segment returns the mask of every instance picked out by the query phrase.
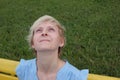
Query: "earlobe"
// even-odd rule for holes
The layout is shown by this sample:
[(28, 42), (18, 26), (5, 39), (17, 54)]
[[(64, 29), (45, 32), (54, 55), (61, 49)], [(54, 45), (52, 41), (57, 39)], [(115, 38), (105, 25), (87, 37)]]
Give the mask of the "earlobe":
[(63, 42), (60, 46), (61, 47), (65, 46), (64, 45)]

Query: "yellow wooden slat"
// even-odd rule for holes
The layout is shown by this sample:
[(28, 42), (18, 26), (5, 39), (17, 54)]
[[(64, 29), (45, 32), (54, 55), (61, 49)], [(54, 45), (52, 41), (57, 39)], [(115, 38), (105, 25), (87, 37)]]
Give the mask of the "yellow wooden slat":
[[(15, 71), (16, 68), (19, 63), (20, 62), (6, 59), (0, 58), (0, 72), (3, 72), (1, 73), (0, 74), (0, 80), (18, 80), (18, 78), (14, 76), (16, 74)], [(89, 80), (120, 80), (120, 78), (113, 77), (100, 75), (94, 74), (89, 74), (88, 79)], [(8, 74), (12, 74), (10, 75), (6, 75)], [(7, 73), (7, 74), (3, 74), (6, 73)]]
[(15, 71), (16, 68), (19, 63), (19, 62), (11, 60), (0, 58), (0, 72), (11, 74), (11, 75), (15, 75), (16, 74)]
[(3, 74), (0, 73), (0, 80), (18, 80), (18, 78), (16, 77)]
[(120, 80), (120, 78), (113, 77), (100, 75), (94, 74), (89, 74), (88, 79), (89, 80)]

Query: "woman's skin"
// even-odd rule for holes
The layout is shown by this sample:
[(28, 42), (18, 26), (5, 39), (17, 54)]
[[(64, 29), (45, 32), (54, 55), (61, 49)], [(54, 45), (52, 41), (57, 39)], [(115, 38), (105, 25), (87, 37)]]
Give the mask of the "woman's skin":
[(37, 55), (37, 74), (39, 79), (42, 80), (56, 80), (56, 76), (59, 69), (63, 66), (64, 66), (65, 62), (60, 59), (59, 60), (58, 53), (58, 49), (59, 47), (63, 47), (64, 45), (64, 39), (60, 36), (59, 29), (56, 25), (55, 23), (48, 21), (41, 23), (34, 31), (34, 33), (32, 43), (32, 48), (36, 51)]

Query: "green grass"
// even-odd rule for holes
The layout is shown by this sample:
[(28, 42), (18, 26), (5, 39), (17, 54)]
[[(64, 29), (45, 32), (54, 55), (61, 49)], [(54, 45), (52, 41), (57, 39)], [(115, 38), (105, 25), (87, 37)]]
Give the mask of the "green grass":
[(52, 16), (56, 18), (65, 26), (67, 31), (66, 32), (67, 43), (65, 48), (63, 49), (63, 53), (62, 58), (66, 59), (71, 63), (80, 69), (87, 68), (90, 70), (90, 73), (93, 73), (106, 75), (120, 77), (120, 1), (118, 0), (18, 0), (0, 0), (0, 57), (5, 58), (16, 60), (20, 60), (22, 58), (29, 59), (34, 57), (34, 55), (31, 50), (30, 50), (27, 42), (25, 39), (28, 34), (29, 29), (33, 22), (38, 18), (43, 15), (47, 14)]

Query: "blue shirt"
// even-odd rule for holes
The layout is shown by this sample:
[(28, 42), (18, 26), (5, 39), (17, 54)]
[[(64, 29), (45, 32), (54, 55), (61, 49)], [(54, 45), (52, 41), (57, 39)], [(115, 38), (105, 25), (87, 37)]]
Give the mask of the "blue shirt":
[[(16, 73), (19, 79), (20, 80), (38, 80), (37, 73), (36, 59), (26, 60), (22, 59), (21, 58), (20, 63), (17, 67), (16, 69)], [(68, 62), (66, 61), (65, 65), (58, 71), (57, 75), (56, 80), (87, 80), (88, 72), (88, 70), (86, 69), (82, 70), (78, 70), (77, 68), (73, 66)]]

